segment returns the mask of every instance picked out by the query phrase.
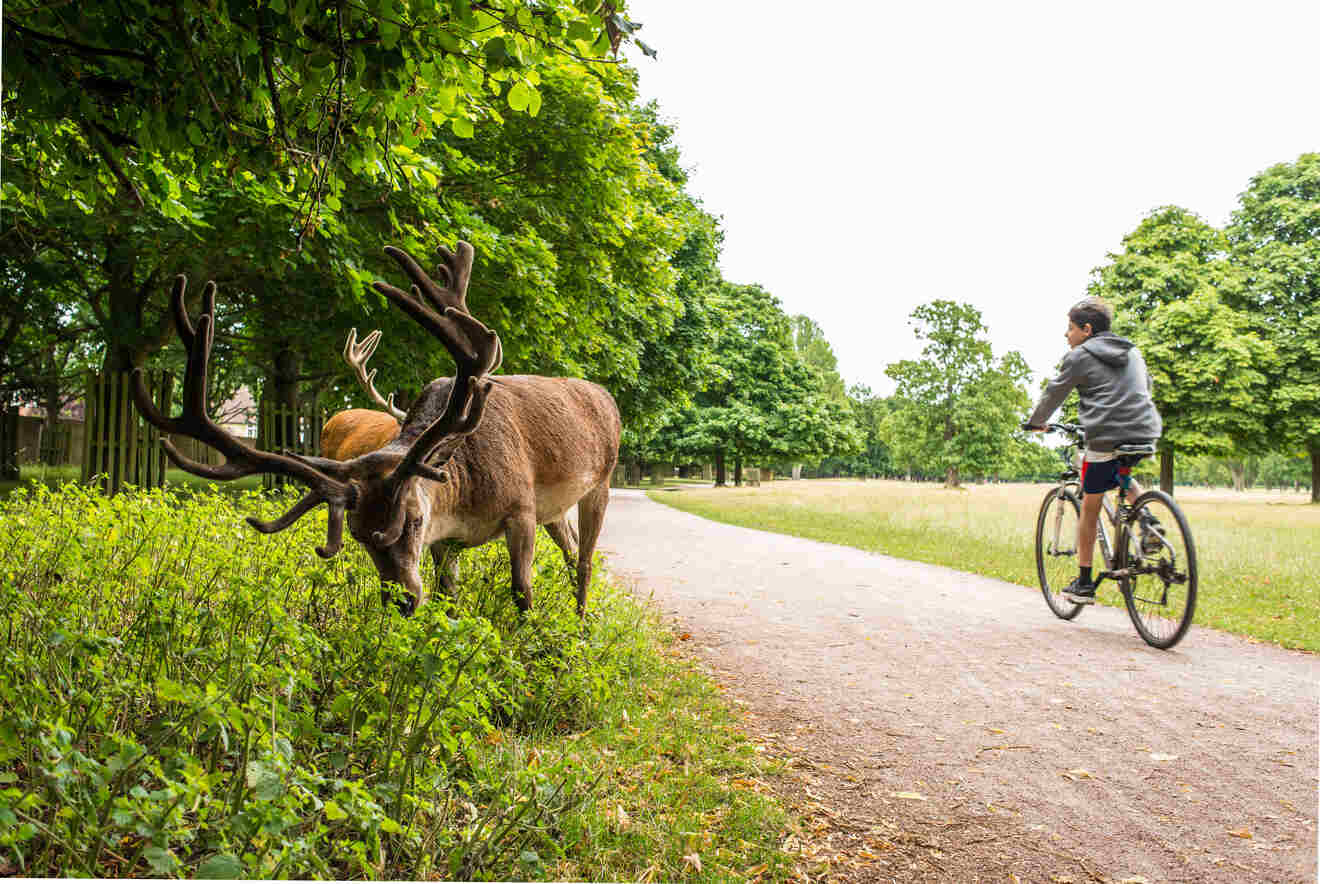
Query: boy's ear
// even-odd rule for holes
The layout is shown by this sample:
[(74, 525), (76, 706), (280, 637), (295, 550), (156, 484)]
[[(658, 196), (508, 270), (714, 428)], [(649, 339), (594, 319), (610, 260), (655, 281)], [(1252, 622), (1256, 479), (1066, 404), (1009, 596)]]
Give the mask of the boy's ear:
[(1080, 327), (1082, 331), (1084, 331), (1088, 338), (1094, 334), (1092, 326), (1090, 323), (1086, 323)]

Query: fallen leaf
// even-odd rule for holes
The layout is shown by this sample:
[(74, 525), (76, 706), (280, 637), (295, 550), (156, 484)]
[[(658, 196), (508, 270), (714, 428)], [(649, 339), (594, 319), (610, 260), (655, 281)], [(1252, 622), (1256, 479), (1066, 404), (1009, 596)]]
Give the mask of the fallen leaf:
[(896, 792), (890, 793), (890, 797), (911, 800), (919, 800), (924, 801), (928, 799), (925, 796), (919, 793), (907, 791), (902, 792)]
[(1087, 770), (1082, 768), (1078, 768), (1067, 771), (1071, 774), (1075, 775), (1076, 777), (1086, 779), (1093, 778), (1093, 774)]
[(686, 641), (691, 639), (691, 633), (685, 632), (680, 635), (679, 638), (680, 641)]
[(1151, 753), (1150, 756), (1152, 760), (1159, 762), (1164, 762), (1177, 760), (1180, 756), (1160, 753)]
[(616, 821), (620, 829), (626, 829), (630, 824), (630, 818), (626, 811), (622, 805), (618, 805), (616, 808)]
[(763, 863), (746, 869), (743, 874), (748, 878), (756, 878), (768, 870), (768, 863)]
[(696, 873), (700, 873), (702, 870), (702, 864), (699, 855), (695, 852), (691, 854), (683, 856), (683, 862), (685, 866), (690, 866)]
[(1120, 884), (1151, 884), (1146, 877), (1138, 875), (1122, 879), (1121, 879)]
[(1252, 833), (1245, 828), (1237, 830), (1229, 830), (1228, 834), (1234, 837), (1245, 839), (1252, 839)]

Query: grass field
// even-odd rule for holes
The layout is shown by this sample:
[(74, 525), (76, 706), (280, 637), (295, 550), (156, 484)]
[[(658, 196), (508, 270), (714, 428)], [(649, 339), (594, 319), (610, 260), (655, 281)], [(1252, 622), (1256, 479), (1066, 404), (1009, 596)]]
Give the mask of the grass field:
[[(937, 484), (890, 481), (807, 480), (777, 482), (756, 488), (716, 488), (650, 492), (652, 499), (716, 521), (820, 540), (995, 577), (1037, 589), (1034, 556), (1034, 531), (1039, 507), (1049, 486), (1042, 484), (971, 485), (964, 490), (947, 490)], [(1308, 505), (1309, 495), (1186, 489), (1176, 494), (1192, 526), (1200, 571), (1195, 625), (1212, 627), (1288, 647), (1320, 652), (1320, 596), (1315, 575), (1320, 558), (1320, 507)], [(1101, 601), (1122, 604), (1116, 592), (1101, 592)]]

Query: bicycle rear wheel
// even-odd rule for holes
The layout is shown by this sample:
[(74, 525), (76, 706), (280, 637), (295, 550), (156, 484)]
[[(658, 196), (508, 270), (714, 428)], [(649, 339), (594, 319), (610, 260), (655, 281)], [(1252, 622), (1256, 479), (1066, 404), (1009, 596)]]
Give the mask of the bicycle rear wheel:
[(1077, 529), (1081, 508), (1076, 497), (1066, 489), (1057, 488), (1050, 491), (1043, 502), (1038, 517), (1035, 548), (1038, 573), (1041, 589), (1047, 603), (1055, 615), (1069, 621), (1078, 615), (1083, 606), (1075, 604), (1063, 595), (1063, 590), (1078, 573), (1077, 552)]
[[(1149, 645), (1161, 649), (1171, 648), (1184, 637), (1193, 620), (1197, 591), (1197, 566), (1195, 548), (1189, 526), (1185, 516), (1172, 497), (1158, 490), (1144, 492), (1133, 504), (1128, 521), (1123, 527), (1119, 545), (1119, 570), (1127, 572), (1123, 585), (1126, 607), (1136, 630)], [(1158, 518), (1159, 530), (1153, 532), (1143, 525), (1142, 513)]]

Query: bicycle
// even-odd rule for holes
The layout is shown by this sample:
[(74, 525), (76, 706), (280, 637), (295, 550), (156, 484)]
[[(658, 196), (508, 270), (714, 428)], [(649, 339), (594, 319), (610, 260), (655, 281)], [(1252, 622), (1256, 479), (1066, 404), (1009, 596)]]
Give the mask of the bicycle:
[[(1193, 619), (1197, 590), (1197, 567), (1194, 543), (1186, 517), (1172, 497), (1160, 490), (1147, 490), (1129, 505), (1126, 501), (1132, 466), (1156, 452), (1153, 443), (1117, 445), (1120, 484), (1115, 506), (1106, 494), (1097, 535), (1104, 567), (1095, 577), (1097, 588), (1106, 578), (1116, 582), (1136, 631), (1149, 645), (1161, 649), (1171, 648), (1184, 637)], [(1042, 592), (1052, 612), (1061, 619), (1073, 620), (1084, 606), (1068, 600), (1062, 591), (1077, 574), (1077, 528), (1081, 510), (1080, 459), (1074, 452), (1084, 448), (1085, 434), (1079, 425), (1051, 423), (1045, 429), (1063, 433), (1072, 441), (1061, 453), (1066, 466), (1057, 486), (1046, 495), (1039, 512), (1036, 534), (1036, 561)], [(1111, 547), (1109, 529), (1113, 530), (1115, 542)]]

